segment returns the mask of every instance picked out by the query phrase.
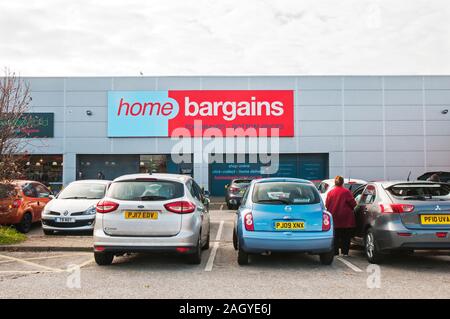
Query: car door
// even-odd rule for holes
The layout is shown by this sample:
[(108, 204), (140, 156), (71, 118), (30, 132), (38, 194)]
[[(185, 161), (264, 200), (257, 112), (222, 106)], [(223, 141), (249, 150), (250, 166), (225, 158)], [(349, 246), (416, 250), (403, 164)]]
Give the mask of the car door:
[(41, 218), (42, 212), (46, 204), (50, 201), (50, 197), (51, 193), (44, 185), (37, 183), (33, 183), (33, 186), (35, 191), (36, 201), (36, 205), (35, 216), (36, 220), (40, 220)]
[(209, 232), (209, 223), (210, 223), (208, 210), (206, 208), (204, 204), (203, 199), (202, 191), (198, 184), (193, 180), (191, 180), (190, 191), (196, 202), (196, 206), (199, 208), (202, 220), (202, 239), (205, 240)]
[(39, 215), (38, 215), (37, 211), (39, 210), (38, 201), (36, 190), (33, 185), (33, 183), (28, 183), (28, 182), (21, 185), (23, 197), (24, 197), (24, 202), (25, 204), (24, 211), (29, 211), (31, 212), (33, 221), (37, 220)]
[[(375, 189), (374, 185), (369, 184), (364, 188), (362, 192), (359, 200), (354, 210), (355, 214), (356, 226), (356, 236), (362, 238), (364, 235), (366, 227), (370, 222), (370, 216), (369, 209), (370, 209), (374, 199), (374, 195)], [(357, 195), (354, 194), (355, 198)]]

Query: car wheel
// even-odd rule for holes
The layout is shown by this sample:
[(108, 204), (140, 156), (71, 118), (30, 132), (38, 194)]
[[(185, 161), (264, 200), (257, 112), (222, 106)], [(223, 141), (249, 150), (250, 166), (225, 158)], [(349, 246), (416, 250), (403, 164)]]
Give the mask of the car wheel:
[(226, 203), (228, 210), (232, 210), (233, 209), (233, 205), (228, 202)]
[(210, 247), (210, 232), (209, 230), (207, 237), (206, 243), (203, 245), (202, 249), (205, 250), (209, 249)]
[(111, 265), (114, 258), (114, 255), (111, 253), (98, 252), (94, 252), (94, 258), (96, 262), (99, 266), (102, 266)]
[(243, 265), (248, 265), (249, 261), (249, 257), (248, 253), (247, 253), (240, 248), (238, 250), (238, 264), (242, 266)]
[(47, 235), (54, 235), (54, 231), (52, 230), (43, 229), (44, 234)]
[(334, 250), (331, 251), (327, 253), (324, 253), (319, 255), (321, 264), (326, 265), (331, 265), (333, 263), (334, 257)]
[(188, 257), (188, 263), (191, 264), (200, 264), (201, 262), (201, 256), (202, 252), (201, 245), (201, 238), (199, 234), (199, 237), (198, 242), (194, 250), (194, 252), (189, 254)]
[(384, 256), (380, 251), (377, 244), (375, 235), (371, 229), (368, 229), (366, 233), (364, 242), (365, 252), (368, 261), (373, 264), (377, 264), (382, 262), (384, 258)]
[(22, 218), (21, 222), (17, 224), (16, 223), (16, 228), (19, 232), (23, 233), (27, 233), (30, 231), (32, 224), (32, 215), (29, 213), (25, 213)]
[(235, 250), (238, 250), (238, 241), (237, 237), (236, 230), (233, 230), (233, 246)]

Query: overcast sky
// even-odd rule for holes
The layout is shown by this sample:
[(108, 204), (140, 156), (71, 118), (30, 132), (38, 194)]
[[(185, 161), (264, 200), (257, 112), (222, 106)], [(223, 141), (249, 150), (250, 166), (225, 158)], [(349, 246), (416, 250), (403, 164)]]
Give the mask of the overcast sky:
[(63, 1), (56, 0), (24, 1), (0, 0), (0, 67), (8, 67), (24, 76), (77, 75), (138, 75), (141, 71), (146, 75), (160, 75), (315, 74), (450, 74), (450, 0), (203, 0), (147, 0)]

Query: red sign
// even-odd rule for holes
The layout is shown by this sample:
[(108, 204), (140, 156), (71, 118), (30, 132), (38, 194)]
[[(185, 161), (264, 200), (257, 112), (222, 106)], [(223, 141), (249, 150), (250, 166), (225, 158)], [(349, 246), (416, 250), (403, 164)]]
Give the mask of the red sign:
[(181, 128), (192, 136), (217, 135), (218, 131), (223, 136), (293, 136), (294, 130), (294, 98), (292, 90), (203, 90), (176, 91), (169, 90), (145, 92), (140, 91), (128, 92), (111, 91), (108, 96), (108, 136), (171, 136), (179, 134)]

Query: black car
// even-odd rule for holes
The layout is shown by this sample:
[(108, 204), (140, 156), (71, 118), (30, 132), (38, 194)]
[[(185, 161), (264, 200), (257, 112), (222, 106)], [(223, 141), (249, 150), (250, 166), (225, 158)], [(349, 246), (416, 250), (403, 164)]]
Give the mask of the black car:
[(225, 199), (228, 209), (236, 209), (240, 206), (241, 200), (245, 192), (251, 181), (250, 179), (235, 179), (231, 181), (231, 183), (226, 185)]

